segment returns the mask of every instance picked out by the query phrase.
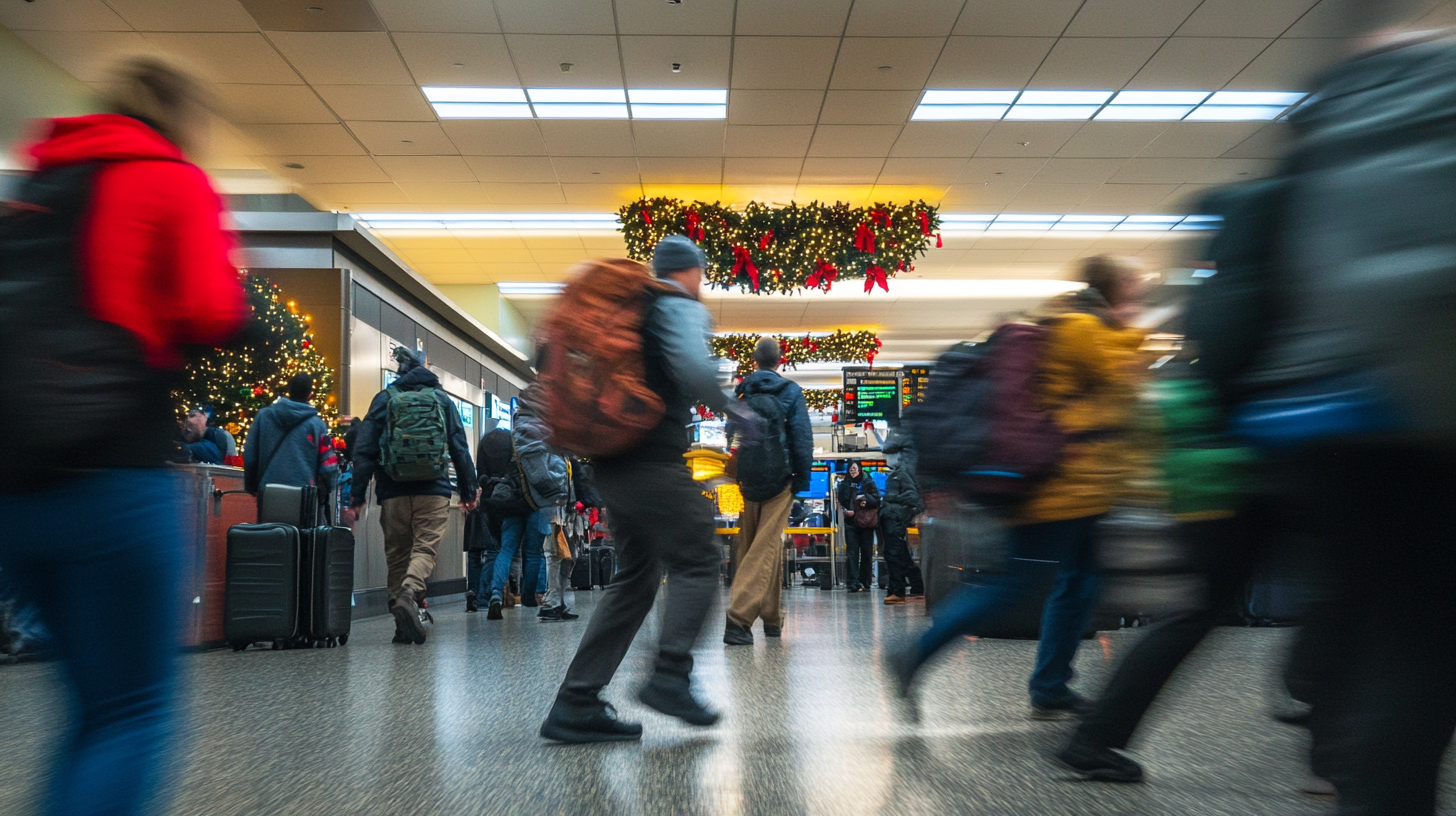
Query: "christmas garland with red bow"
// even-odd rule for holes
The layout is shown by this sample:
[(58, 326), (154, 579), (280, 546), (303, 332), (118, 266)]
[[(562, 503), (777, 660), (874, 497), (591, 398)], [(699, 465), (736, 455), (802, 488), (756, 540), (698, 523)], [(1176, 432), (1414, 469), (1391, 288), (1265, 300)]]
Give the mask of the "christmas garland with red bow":
[[(768, 335), (778, 340), (782, 353), (779, 365), (794, 368), (801, 364), (819, 362), (842, 363), (867, 363), (872, 365), (883, 344), (873, 331), (847, 331), (841, 330), (827, 335)], [(735, 376), (742, 377), (754, 371), (752, 354), (762, 335), (747, 333), (715, 335), (710, 340), (710, 349), (716, 358), (734, 360), (738, 366)]]
[(934, 244), (940, 246), (938, 208), (921, 200), (900, 204), (879, 203), (865, 208), (815, 202), (776, 207), (752, 201), (739, 211), (718, 203), (692, 202), (662, 197), (636, 200), (619, 209), (619, 218), (630, 258), (649, 263), (656, 242), (667, 235), (686, 235), (703, 249), (708, 259), (707, 278), (711, 286), (724, 289), (736, 287), (758, 294), (789, 293), (802, 289), (829, 289), (838, 281), (863, 280), (866, 294), (877, 288), (889, 291), (889, 279), (910, 268)]

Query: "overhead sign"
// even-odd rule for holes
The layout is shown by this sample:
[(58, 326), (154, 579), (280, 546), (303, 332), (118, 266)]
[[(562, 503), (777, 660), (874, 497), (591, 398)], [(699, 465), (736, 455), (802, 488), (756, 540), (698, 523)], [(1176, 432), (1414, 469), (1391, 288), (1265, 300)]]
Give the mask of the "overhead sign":
[(844, 368), (843, 373), (843, 409), (840, 420), (847, 424), (882, 421), (892, 426), (897, 425), (900, 417), (902, 372), (898, 369)]
[(921, 366), (908, 366), (903, 368), (903, 375), (901, 389), (902, 405), (906, 406), (924, 403), (929, 382), (930, 368)]

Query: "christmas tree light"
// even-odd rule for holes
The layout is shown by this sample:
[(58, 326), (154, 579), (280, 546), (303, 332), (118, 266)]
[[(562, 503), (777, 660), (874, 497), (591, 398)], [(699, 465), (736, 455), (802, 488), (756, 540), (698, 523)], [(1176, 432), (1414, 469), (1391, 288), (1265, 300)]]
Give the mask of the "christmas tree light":
[(333, 371), (316, 349), (307, 316), (298, 314), (296, 301), (282, 301), (279, 288), (263, 277), (249, 275), (245, 281), (247, 300), (252, 312), (247, 325), (232, 342), (218, 348), (194, 351), (187, 359), (185, 384), (172, 393), (180, 416), (195, 406), (210, 406), (215, 422), (235, 436), (241, 449), (248, 429), (257, 412), (285, 393), (289, 379), (302, 372), (314, 377), (315, 404), (329, 428), (337, 423), (337, 411), (333, 403)]

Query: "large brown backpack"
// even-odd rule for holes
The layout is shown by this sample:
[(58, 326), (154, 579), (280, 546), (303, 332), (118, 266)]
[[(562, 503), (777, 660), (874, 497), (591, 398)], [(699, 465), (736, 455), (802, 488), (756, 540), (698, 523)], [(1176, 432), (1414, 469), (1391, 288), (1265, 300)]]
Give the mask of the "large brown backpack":
[(622, 258), (588, 261), (574, 270), (560, 298), (541, 324), (538, 334), (538, 385), (550, 434), (549, 443), (559, 451), (580, 456), (610, 456), (631, 449), (662, 421), (666, 410), (662, 398), (647, 386), (643, 353), (643, 328), (655, 300), (668, 292), (669, 286), (653, 278), (643, 264)]

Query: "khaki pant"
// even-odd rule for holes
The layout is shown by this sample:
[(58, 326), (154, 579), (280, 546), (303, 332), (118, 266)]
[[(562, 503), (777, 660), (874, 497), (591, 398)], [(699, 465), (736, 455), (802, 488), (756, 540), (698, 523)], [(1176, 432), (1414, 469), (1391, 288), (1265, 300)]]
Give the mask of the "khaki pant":
[(781, 494), (765, 502), (746, 502), (739, 518), (738, 558), (731, 589), (728, 620), (749, 629), (760, 617), (767, 626), (782, 626), (781, 600), (784, 556), (783, 534), (789, 518), (793, 498), (792, 489), (786, 489)]
[(381, 502), (381, 513), (387, 569), (387, 586), (390, 600), (397, 598), (402, 589), (410, 589), (417, 599), (424, 597), (427, 578), (434, 570), (438, 548), (447, 528), (449, 499), (441, 496), (422, 495), (390, 498)]

